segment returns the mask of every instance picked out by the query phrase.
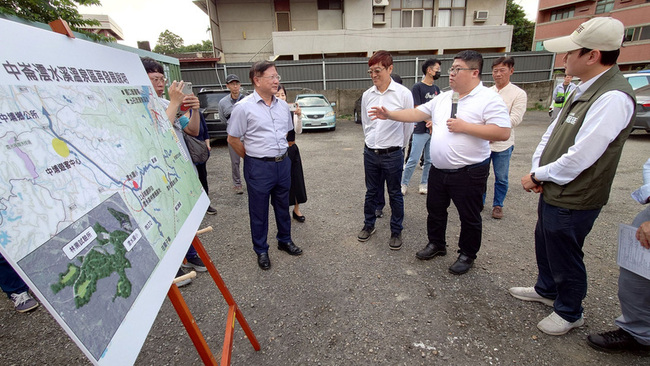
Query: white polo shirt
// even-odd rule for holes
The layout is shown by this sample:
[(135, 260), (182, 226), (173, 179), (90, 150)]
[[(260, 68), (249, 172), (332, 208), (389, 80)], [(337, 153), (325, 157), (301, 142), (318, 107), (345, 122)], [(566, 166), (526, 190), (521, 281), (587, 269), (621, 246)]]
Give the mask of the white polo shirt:
[[(448, 131), (447, 122), (451, 115), (452, 95), (452, 90), (440, 94), (430, 101), (416, 108), (432, 116), (432, 135), (430, 145), (430, 156), (433, 166), (439, 169), (456, 169), (482, 162), (489, 157), (491, 153), (489, 145), (489, 141), (463, 133), (453, 133)], [(470, 93), (459, 100), (457, 110), (457, 117), (467, 122), (482, 125), (492, 124), (502, 127), (511, 128), (511, 123), (507, 108), (502, 98), (495, 92), (487, 88), (480, 82)]]
[(362, 124), (364, 132), (366, 146), (373, 149), (384, 149), (397, 146), (402, 147), (406, 146), (414, 127), (414, 123), (404, 123), (391, 120), (385, 120), (379, 119), (371, 120), (368, 116), (368, 111), (372, 107), (379, 106), (383, 106), (392, 111), (394, 110), (411, 109), (414, 105), (412, 94), (410, 90), (392, 79), (387, 89), (382, 93), (374, 86), (365, 91), (362, 97), (361, 114)]

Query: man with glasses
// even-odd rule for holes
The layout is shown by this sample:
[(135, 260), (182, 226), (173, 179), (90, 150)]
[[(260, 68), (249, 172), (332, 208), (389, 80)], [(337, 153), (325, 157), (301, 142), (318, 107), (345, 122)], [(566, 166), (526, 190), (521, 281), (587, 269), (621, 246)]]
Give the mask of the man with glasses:
[(268, 250), (267, 235), (268, 235), (269, 197), (274, 210), (277, 228), (278, 249), (295, 256), (302, 254), (302, 250), (293, 243), (291, 236), (291, 219), (289, 213), (289, 192), (291, 184), (291, 163), (287, 156), (288, 143), (286, 137), (288, 132), (293, 129), (293, 120), (287, 103), (276, 98), (280, 79), (274, 63), (267, 61), (261, 61), (253, 64), (248, 74), (255, 91), (237, 103), (232, 111), (227, 129), (229, 143), (238, 155), (244, 159), (244, 177), (247, 184), (250, 224), (253, 248), (258, 258), (258, 266), (263, 270), (268, 270), (271, 266)]
[[(495, 82), (491, 89), (499, 94), (503, 99), (509, 111), (512, 130), (509, 139), (505, 141), (490, 141), (490, 145), (491, 153), (490, 158), (493, 168), (495, 178), (492, 216), (495, 219), (503, 219), (503, 205), (508, 189), (509, 162), (514, 148), (514, 128), (520, 124), (526, 111), (527, 99), (527, 95), (525, 91), (510, 82), (510, 78), (514, 72), (514, 59), (511, 57), (499, 57), (493, 62), (492, 69), (492, 76)], [(483, 203), (485, 203), (485, 194), (483, 197)]]
[(404, 207), (403, 196), (400, 189), (400, 182), (403, 169), (404, 156), (403, 147), (407, 144), (414, 125), (400, 123), (387, 118), (371, 120), (368, 115), (369, 108), (380, 105), (386, 105), (393, 109), (404, 109), (413, 108), (413, 98), (410, 90), (392, 79), (393, 63), (392, 56), (386, 51), (377, 51), (368, 61), (369, 68), (368, 73), (372, 79), (374, 86), (363, 93), (361, 107), (361, 113), (362, 125), (365, 137), (364, 164), (366, 191), (364, 207), (364, 225), (357, 238), (361, 242), (368, 241), (375, 230), (377, 202), (376, 197), (385, 179), (391, 210), (389, 249), (398, 250), (402, 247), (401, 233), (403, 229)]
[(458, 211), (461, 223), (459, 242), (459, 255), (455, 263), (449, 267), (449, 272), (458, 275), (468, 272), (476, 258), (481, 245), (482, 231), (481, 207), (488, 177), (490, 152), (489, 141), (503, 141), (509, 139), (511, 123), (506, 105), (498, 94), (482, 85), (480, 74), (483, 64), (482, 54), (469, 50), (457, 54), (449, 71), (449, 83), (452, 90), (442, 93), (428, 102), (413, 109), (401, 110), (389, 110), (384, 106), (372, 108), (369, 114), (374, 119), (391, 119), (396, 121), (411, 122), (431, 120), (428, 124), (431, 129), (430, 155), (432, 163), (428, 181), (427, 207), (428, 215), (427, 222), (428, 244), (416, 254), (417, 259), (426, 260), (446, 255), (446, 231), (449, 206), (452, 200)]
[(581, 82), (569, 96), (558, 116), (544, 134), (533, 155), (530, 173), (521, 178), (523, 189), (540, 194), (537, 211), (538, 217), (534, 235), (538, 275), (534, 286), (509, 288), (511, 295), (521, 300), (539, 302), (553, 307), (553, 312), (536, 325), (541, 331), (550, 335), (562, 335), (584, 324), (582, 301), (587, 293), (587, 275), (584, 260), (583, 245), (603, 206), (607, 203), (611, 187), (624, 144), (632, 129), (635, 115), (635, 94), (616, 64), (626, 28), (621, 21), (608, 17), (596, 17), (580, 25), (571, 35), (544, 41), (544, 47), (551, 52), (564, 53), (563, 60), (567, 74), (579, 77)]

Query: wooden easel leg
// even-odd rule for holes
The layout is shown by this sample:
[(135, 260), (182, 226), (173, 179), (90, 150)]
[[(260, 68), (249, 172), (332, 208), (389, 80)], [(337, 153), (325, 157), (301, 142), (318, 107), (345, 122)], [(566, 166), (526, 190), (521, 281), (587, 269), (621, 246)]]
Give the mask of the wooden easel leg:
[(218, 366), (217, 362), (210, 350), (202, 334), (180, 292), (176, 284), (172, 284), (168, 293), (168, 296), (171, 302), (179, 316), (198, 352), (204, 364)]
[(260, 350), (260, 346), (255, 336), (247, 322), (243, 314), (239, 310), (235, 301), (217, 270), (198, 237), (195, 236), (192, 243), (197, 252), (216, 284), (230, 308), (229, 313), (230, 318), (230, 311), (234, 312), (235, 317), (244, 331), (256, 352)]
[(231, 354), (234, 336), (234, 329), (236, 320), (235, 315), (238, 312), (237, 305), (229, 306), (228, 316), (227, 317), (226, 328), (223, 346), (221, 362), (221, 366), (229, 366), (231, 361)]

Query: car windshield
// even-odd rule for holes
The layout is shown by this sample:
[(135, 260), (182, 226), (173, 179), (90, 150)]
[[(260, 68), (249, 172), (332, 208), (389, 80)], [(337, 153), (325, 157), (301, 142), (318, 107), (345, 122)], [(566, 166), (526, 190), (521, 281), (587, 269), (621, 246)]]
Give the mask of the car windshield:
[(303, 97), (305, 98), (301, 98), (297, 99), (297, 103), (302, 107), (323, 107), (330, 106), (330, 105), (327, 100), (321, 97)]
[(218, 104), (220, 100), (224, 97), (229, 95), (229, 92), (214, 92), (210, 93), (199, 93), (198, 96), (201, 108), (209, 108), (214, 109), (218, 108)]

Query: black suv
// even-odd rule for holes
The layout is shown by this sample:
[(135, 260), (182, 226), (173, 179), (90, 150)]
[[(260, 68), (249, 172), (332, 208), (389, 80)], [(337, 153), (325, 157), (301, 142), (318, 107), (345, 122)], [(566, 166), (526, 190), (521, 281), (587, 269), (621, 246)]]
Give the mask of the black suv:
[(224, 97), (228, 97), (231, 92), (227, 89), (209, 89), (207, 90), (201, 90), (197, 95), (200, 102), (200, 111), (205, 118), (210, 138), (224, 139), (228, 137), (226, 131), (227, 123), (220, 118), (218, 108), (219, 101)]

